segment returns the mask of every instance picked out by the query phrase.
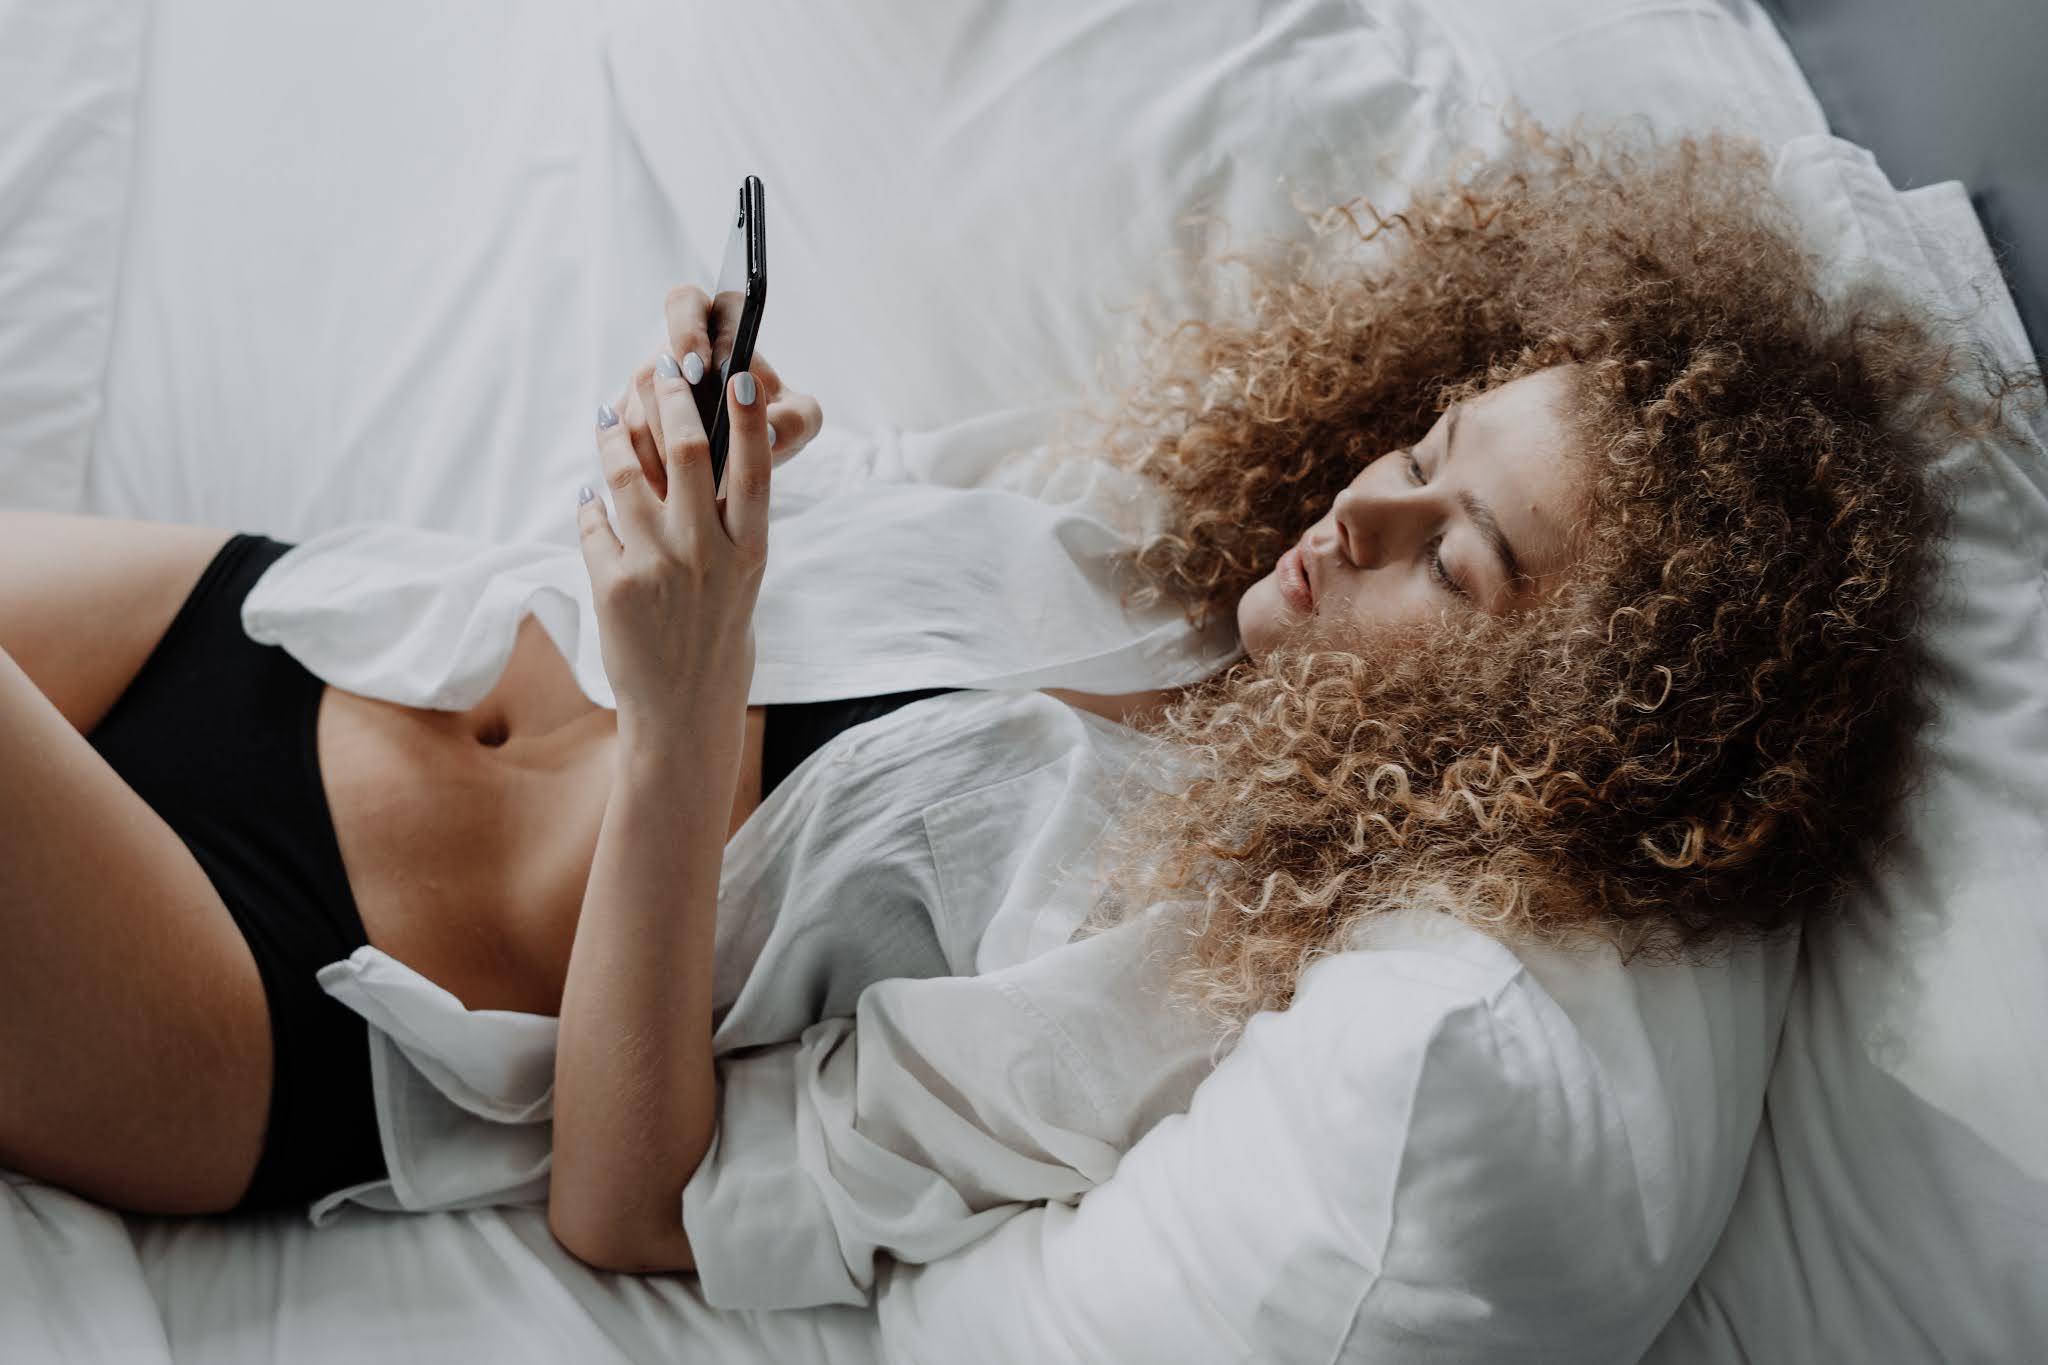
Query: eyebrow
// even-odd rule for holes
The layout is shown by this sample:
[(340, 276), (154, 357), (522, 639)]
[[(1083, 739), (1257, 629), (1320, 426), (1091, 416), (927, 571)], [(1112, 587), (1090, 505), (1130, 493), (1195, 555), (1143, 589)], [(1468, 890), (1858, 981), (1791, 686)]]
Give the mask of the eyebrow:
[[(1506, 575), (1510, 592), (1516, 582), (1524, 577), (1518, 558), (1489, 505), (1468, 491), (1461, 491), (1458, 496), (1461, 505), (1496, 554)], [(1452, 405), (1446, 430), (1446, 446), (1444, 464), (1447, 468), (1453, 457), (1453, 441), (1462, 403)]]

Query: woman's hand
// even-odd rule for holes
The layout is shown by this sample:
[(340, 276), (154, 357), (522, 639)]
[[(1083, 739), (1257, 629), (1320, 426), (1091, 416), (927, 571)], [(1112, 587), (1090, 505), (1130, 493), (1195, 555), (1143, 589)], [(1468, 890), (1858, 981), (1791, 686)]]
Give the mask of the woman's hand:
[[(760, 386), (774, 463), (778, 466), (804, 448), (822, 427), (822, 411), (815, 397), (789, 388), (758, 349), (748, 367)], [(714, 375), (709, 327), (711, 301), (704, 291), (693, 286), (680, 286), (668, 292), (663, 309), (670, 341), (669, 359), (680, 367), (686, 378), (694, 369), (701, 384), (705, 375)], [(653, 401), (660, 357), (638, 369), (614, 406), (657, 493), (666, 493), (662, 458), (663, 428), (659, 406)]]
[[(766, 565), (771, 470), (765, 393), (751, 373), (734, 374), (728, 385), (730, 497), (717, 499), (711, 482), (709, 446), (690, 386), (680, 375), (654, 374), (643, 397), (661, 432), (657, 454), (662, 487), (656, 489), (625, 425), (609, 405), (599, 409), (598, 451), (618, 517), (615, 529), (602, 499), (586, 484), (578, 513), (581, 549), (593, 587), (603, 661), (616, 697), (621, 731), (690, 743), (698, 749), (729, 744), (736, 765), (754, 662), (752, 616)], [(728, 716), (734, 723), (705, 732), (706, 719)]]

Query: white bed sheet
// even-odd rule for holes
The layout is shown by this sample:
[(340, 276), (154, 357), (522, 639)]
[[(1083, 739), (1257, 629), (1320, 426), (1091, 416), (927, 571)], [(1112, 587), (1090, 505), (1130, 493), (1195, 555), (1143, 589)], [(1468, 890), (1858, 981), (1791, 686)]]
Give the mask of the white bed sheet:
[[(322, 8), (248, 0), (153, 0), (138, 114), (131, 201), (105, 387), (79, 509), (301, 537), (349, 521), (386, 518), (506, 538), (573, 540), (573, 486), (588, 476), (590, 407), (659, 336), (658, 289), (677, 278), (705, 278), (705, 259), (628, 125), (636, 115), (615, 87), (602, 7), (513, 0), (431, 5), (379, 0)], [(535, 1209), (367, 1218), (320, 1230), (290, 1218), (252, 1225), (117, 1216), (58, 1190), (10, 1176), (0, 1191), (0, 1359), (248, 1362), (687, 1359), (858, 1362), (878, 1358), (873, 1314), (844, 1308), (758, 1315), (707, 1310), (688, 1281), (594, 1275), (559, 1250)], [(1407, 62), (1462, 70), (1477, 101), (1515, 93), (1546, 118), (1662, 100), (1680, 71), (1697, 79), (1653, 111), (1663, 127), (1737, 114), (1777, 137), (1819, 128), (1818, 109), (1774, 41), (1743, 37), (1764, 20), (1748, 2), (1582, 5), (1463, 0), (1434, 28), (1392, 5), (1360, 9), (1399, 16), (1374, 37)], [(861, 301), (783, 288), (765, 348), (837, 418), (887, 422), (890, 387), (912, 383), (919, 357), (838, 343)], [(1042, 369), (978, 373), (971, 408), (1042, 398)], [(1633, 51), (1637, 82), (1589, 87), (1573, 77)], [(707, 197), (726, 179), (726, 150), (705, 149)], [(830, 432), (804, 458), (828, 480), (835, 440)], [(914, 408), (931, 424), (961, 416), (928, 394)], [(771, 97), (786, 108), (807, 98), (802, 82), (781, 81)], [(842, 53), (883, 71), (900, 53)], [(1035, 5), (1006, 0), (986, 8), (1022, 17)], [(805, 276), (785, 251), (777, 283)], [(933, 364), (951, 343), (927, 329)]]

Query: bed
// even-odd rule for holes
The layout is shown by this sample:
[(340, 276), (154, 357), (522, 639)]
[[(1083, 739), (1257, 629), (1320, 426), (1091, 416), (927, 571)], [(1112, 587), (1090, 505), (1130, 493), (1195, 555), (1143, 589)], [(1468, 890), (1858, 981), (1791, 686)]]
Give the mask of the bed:
[[(574, 543), (573, 489), (589, 475), (589, 411), (658, 340), (662, 289), (709, 276), (731, 185), (755, 172), (773, 198), (775, 295), (762, 349), (827, 410), (829, 427), (787, 477), (818, 492), (877, 474), (916, 478), (921, 440), (1057, 406), (1088, 382), (1141, 296), (1191, 307), (1186, 261), (1224, 239), (1306, 231), (1304, 209), (1363, 190), (1394, 204), (1402, 181), (1493, 135), (1509, 99), (1548, 122), (1625, 117), (1661, 132), (1715, 126), (1749, 131), (1834, 186), (1839, 234), (1870, 246), (1862, 269), (1916, 272), (1984, 309), (1986, 334), (2009, 355), (2036, 349), (2048, 307), (2039, 161), (1887, 149), (1834, 8), (1728, 0), (1302, 0), (1204, 8), (1142, 0), (827, 7), (662, 0), (281, 6), (256, 0), (102, 0), (59, 7), (0, 0), (0, 499), (9, 504), (207, 524), (293, 538), (376, 518), (482, 537)], [(2037, 984), (2048, 977), (2048, 825), (2048, 475), (2035, 426), (2030, 443), (1990, 453), (1966, 514), (1965, 598), (1945, 648), (1979, 668), (1957, 682), (1919, 861), (1872, 893), (1883, 923), (1858, 942), (1806, 944), (1751, 1155), (1723, 1237), (1648, 1358), (1663, 1361), (2013, 1359), (2048, 1330), (2035, 1288), (2048, 1281), (2048, 1076), (2012, 1040), (2048, 1035)], [(968, 1254), (926, 1287), (957, 1304), (952, 1337), (893, 1338), (875, 1309), (717, 1310), (684, 1278), (605, 1276), (574, 1261), (532, 1208), (248, 1226), (118, 1215), (12, 1172), (0, 1176), (0, 1359), (163, 1362), (1035, 1359), (1026, 1319), (1058, 1309), (1031, 1287), (978, 1281)], [(1957, 176), (1980, 197), (2009, 278), (1999, 279)], [(1881, 1198), (1900, 1162), (1923, 1172), (1910, 1196)], [(1832, 123), (1878, 152), (1862, 161), (1826, 136)]]

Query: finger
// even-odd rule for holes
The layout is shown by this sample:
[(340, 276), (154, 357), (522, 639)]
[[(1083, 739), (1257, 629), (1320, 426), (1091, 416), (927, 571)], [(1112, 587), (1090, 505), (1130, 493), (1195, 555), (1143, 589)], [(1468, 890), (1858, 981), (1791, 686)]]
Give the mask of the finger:
[(606, 486), (610, 489), (616, 517), (614, 532), (622, 542), (633, 541), (642, 545), (653, 545), (659, 534), (659, 502), (648, 485), (646, 474), (633, 450), (630, 437), (614, 409), (607, 405), (599, 409), (597, 438), (599, 458)]
[(766, 409), (767, 420), (772, 437), (771, 450), (775, 464), (779, 466), (804, 448), (822, 427), (822, 415), (816, 400), (808, 395), (791, 392), (783, 401), (772, 403)]
[(733, 544), (753, 558), (766, 558), (772, 458), (768, 445), (766, 407), (759, 384), (750, 373), (742, 371), (731, 378), (727, 388), (730, 435), (724, 524)]
[(683, 285), (670, 290), (663, 301), (671, 354), (683, 366), (689, 369), (688, 356), (695, 355), (704, 369), (699, 373), (715, 373), (710, 334), (710, 299), (703, 290), (692, 285)]
[(636, 402), (645, 411), (648, 436), (648, 451), (644, 459), (651, 489), (666, 503), (669, 485), (663, 442), (664, 438), (656, 386), (656, 367), (650, 364), (636, 374)]
[(779, 374), (761, 353), (757, 350), (750, 360), (748, 371), (754, 374), (761, 387), (763, 401), (772, 405), (784, 397), (784, 382)]
[(579, 491), (578, 523), (581, 552), (593, 585), (602, 583), (616, 568), (616, 562), (623, 549), (609, 522), (604, 500), (592, 485), (584, 484)]
[(658, 417), (652, 410), (652, 365), (637, 370), (617, 408), (631, 438), (633, 447), (652, 486), (658, 496), (665, 492), (665, 479), (658, 437)]
[(665, 357), (657, 363), (653, 389), (662, 432), (661, 441), (667, 481), (666, 518), (672, 534), (697, 537), (696, 544), (711, 545), (710, 535), (719, 529), (710, 464), (710, 447), (692, 388), (678, 368)]

